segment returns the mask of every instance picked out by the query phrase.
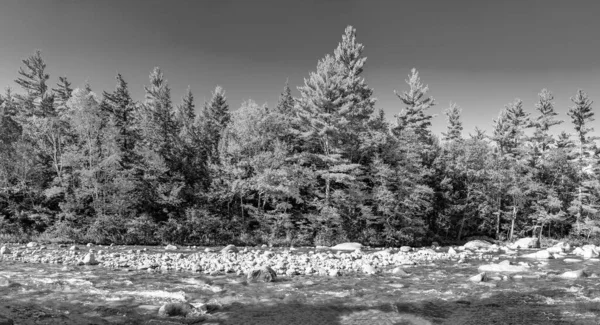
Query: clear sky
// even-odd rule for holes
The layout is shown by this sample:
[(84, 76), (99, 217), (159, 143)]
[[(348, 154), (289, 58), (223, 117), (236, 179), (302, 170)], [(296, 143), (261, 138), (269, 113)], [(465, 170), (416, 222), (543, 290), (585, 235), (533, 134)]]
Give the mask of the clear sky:
[[(317, 61), (336, 47), (346, 26), (353, 25), (357, 30), (358, 40), (365, 45), (365, 76), (369, 85), (374, 88), (378, 107), (384, 108), (389, 119), (402, 108), (393, 91), (405, 89), (405, 80), (411, 68), (416, 67), (438, 103), (430, 112), (439, 115), (434, 120), (433, 131), (438, 134), (444, 130), (445, 120), (441, 113), (452, 100), (462, 107), (466, 135), (476, 126), (489, 130), (492, 122), (504, 105), (519, 97), (531, 113), (538, 93), (544, 87), (555, 93), (557, 109), (565, 120), (571, 97), (579, 87), (597, 101), (596, 112), (600, 111), (600, 1), (526, 0), (485, 1), (481, 0), (360, 1), (346, 0), (319, 1), (315, 0), (224, 1), (178, 0), (118, 0), (1, 0), (0, 5), (0, 86), (13, 86), (22, 59), (40, 49), (47, 63), (53, 85), (59, 75), (66, 75), (77, 87), (88, 80), (95, 92), (114, 89), (116, 72), (122, 73), (136, 99), (143, 99), (143, 87), (153, 66), (161, 66), (173, 90), (173, 99), (177, 103), (189, 84), (200, 105), (217, 84), (225, 88), (231, 109), (237, 109), (244, 100), (251, 99), (274, 106), (287, 78), (296, 95), (296, 89), (316, 66)], [(593, 125), (600, 131), (600, 115)], [(560, 127), (571, 131), (571, 124), (567, 122)]]

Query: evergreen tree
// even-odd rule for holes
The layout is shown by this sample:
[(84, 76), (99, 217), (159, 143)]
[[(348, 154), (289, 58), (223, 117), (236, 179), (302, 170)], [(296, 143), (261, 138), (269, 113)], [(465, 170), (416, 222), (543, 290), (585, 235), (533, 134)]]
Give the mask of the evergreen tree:
[(20, 67), (18, 72), (20, 76), (14, 81), (25, 91), (25, 95), (19, 95), (18, 98), (21, 102), (24, 109), (25, 116), (29, 116), (34, 114), (38, 116), (46, 116), (54, 114), (52, 104), (53, 96), (47, 93), (48, 88), (47, 83), (49, 76), (46, 72), (46, 64), (41, 55), (41, 51), (36, 50), (34, 54), (26, 59), (22, 60), (24, 67)]
[(292, 115), (293, 113), (295, 102), (294, 98), (292, 97), (291, 90), (289, 86), (288, 81), (286, 81), (286, 82), (283, 93), (280, 94), (276, 108), (281, 115)]
[(59, 81), (57, 84), (57, 88), (52, 89), (55, 95), (55, 104), (60, 115), (66, 108), (66, 103), (71, 97), (73, 90), (71, 87), (71, 83), (67, 80), (67, 77), (59, 77)]
[(111, 93), (104, 91), (101, 106), (102, 110), (108, 113), (109, 118), (118, 131), (116, 140), (121, 158), (121, 164), (129, 169), (137, 158), (134, 149), (138, 140), (138, 136), (137, 123), (135, 119), (136, 106), (130, 95), (127, 84), (120, 73), (116, 77), (117, 83), (115, 90)]
[(425, 111), (435, 105), (435, 100), (431, 97), (426, 96), (429, 90), (428, 86), (422, 84), (417, 70), (413, 68), (406, 83), (409, 85), (409, 90), (402, 93), (395, 92), (396, 96), (402, 101), (405, 106), (396, 117), (396, 124), (392, 130), (397, 135), (405, 130), (410, 129), (421, 137), (429, 137), (432, 116), (427, 114)]
[(461, 111), (460, 107), (454, 103), (451, 103), (449, 107), (444, 112), (447, 118), (448, 123), (447, 128), (448, 129), (447, 133), (442, 133), (444, 140), (449, 141), (456, 141), (462, 139), (462, 132), (463, 128), (462, 126), (462, 122), (460, 121)]
[(594, 113), (592, 110), (592, 102), (584, 91), (578, 90), (576, 95), (570, 99), (575, 104), (568, 110), (568, 115), (571, 119), (575, 130), (578, 142), (576, 155), (578, 170), (579, 168), (578, 182), (577, 199), (572, 202), (568, 210), (576, 215), (576, 227), (578, 235), (581, 231), (581, 222), (585, 213), (589, 219), (589, 213), (595, 212), (595, 209), (591, 206), (590, 189), (585, 187), (588, 177), (584, 170), (586, 167), (595, 165), (597, 162), (595, 151), (592, 150), (595, 138), (587, 135), (594, 130), (590, 125), (594, 118)]
[(207, 151), (213, 162), (218, 162), (219, 152), (218, 146), (221, 138), (221, 134), (230, 122), (230, 114), (224, 89), (218, 85), (213, 92), (210, 100), (204, 104), (202, 115), (202, 131), (205, 136), (207, 144)]

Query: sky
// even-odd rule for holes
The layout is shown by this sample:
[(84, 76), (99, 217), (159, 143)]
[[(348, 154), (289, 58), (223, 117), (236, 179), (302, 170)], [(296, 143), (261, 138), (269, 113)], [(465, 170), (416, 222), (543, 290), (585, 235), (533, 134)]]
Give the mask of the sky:
[[(356, 27), (358, 41), (365, 45), (366, 62), (364, 76), (374, 90), (378, 108), (382, 108), (390, 119), (403, 108), (394, 91), (407, 89), (405, 82), (411, 69), (416, 68), (438, 104), (428, 111), (435, 115), (432, 128), (437, 135), (445, 130), (446, 121), (442, 113), (452, 100), (463, 109), (464, 135), (470, 134), (475, 126), (491, 131), (492, 123), (504, 106), (519, 97), (527, 110), (535, 115), (534, 105), (541, 88), (547, 88), (554, 93), (557, 110), (565, 121), (557, 130), (573, 131), (566, 112), (572, 105), (569, 98), (582, 88), (594, 100), (597, 113), (600, 102), (600, 1), (526, 0), (485, 1), (481, 0), (360, 1), (350, 0), (254, 0), (169, 0), (97, 0), (1, 0), (0, 5), (0, 86), (19, 87), (14, 83), (21, 61), (39, 48), (47, 64), (52, 84), (61, 76), (67, 76), (77, 87), (89, 82), (96, 93), (114, 89), (116, 72), (123, 74), (135, 100), (142, 100), (150, 71), (156, 66), (161, 67), (172, 89), (172, 97), (177, 104), (189, 85), (197, 100), (197, 107), (209, 98), (216, 85), (224, 86), (231, 109), (238, 109), (242, 102), (249, 99), (274, 107), (287, 79), (295, 97), (311, 71), (315, 71), (318, 60), (335, 49), (347, 24)], [(591, 125), (600, 132), (600, 118)]]

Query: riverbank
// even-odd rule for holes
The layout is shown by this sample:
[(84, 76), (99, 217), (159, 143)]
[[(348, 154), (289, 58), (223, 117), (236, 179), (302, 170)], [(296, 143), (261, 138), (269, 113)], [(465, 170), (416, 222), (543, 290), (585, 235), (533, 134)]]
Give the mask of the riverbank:
[[(20, 324), (80, 324), (82, 320), (90, 324), (171, 324), (196, 322), (218, 324), (385, 324), (397, 322), (411, 324), (495, 324), (505, 317), (522, 317), (520, 324), (598, 324), (600, 307), (599, 261), (597, 257), (584, 258), (583, 254), (588, 248), (557, 245), (543, 249), (517, 249), (475, 241), (464, 246), (421, 248), (338, 250), (322, 247), (288, 249), (247, 247), (212, 248), (198, 247), (77, 246), (30, 244), (9, 244), (2, 255), (0, 265), (0, 313)], [(277, 273), (274, 282), (248, 281), (250, 271), (267, 265)], [(161, 317), (158, 310), (168, 304), (189, 304), (196, 313)]]

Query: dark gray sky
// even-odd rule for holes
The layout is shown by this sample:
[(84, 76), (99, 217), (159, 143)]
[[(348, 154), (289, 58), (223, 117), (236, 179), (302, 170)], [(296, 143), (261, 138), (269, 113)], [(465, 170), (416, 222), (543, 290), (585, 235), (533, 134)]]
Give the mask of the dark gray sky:
[[(173, 90), (173, 97), (176, 104), (189, 84), (200, 104), (216, 85), (224, 86), (232, 109), (237, 109), (244, 100), (251, 99), (274, 106), (287, 77), (294, 91), (315, 68), (317, 61), (336, 47), (346, 25), (353, 25), (368, 58), (365, 68), (366, 81), (374, 88), (379, 107), (384, 108), (389, 118), (402, 108), (393, 91), (405, 89), (404, 81), (412, 67), (416, 67), (439, 104), (430, 111), (440, 115), (434, 119), (434, 131), (438, 134), (444, 130), (445, 122), (441, 112), (452, 100), (462, 107), (466, 135), (476, 125), (489, 130), (492, 122), (504, 105), (519, 97), (531, 113), (538, 92), (545, 86), (555, 94), (558, 111), (565, 120), (570, 98), (579, 87), (600, 103), (600, 1), (526, 0), (485, 1), (481, 0), (360, 1), (344, 0), (323, 1), (303, 0), (238, 1), (70, 0), (2, 0), (0, 6), (0, 86), (13, 86), (21, 60), (41, 48), (54, 84), (59, 75), (66, 75), (77, 87), (88, 80), (97, 93), (114, 88), (116, 71), (124, 75), (136, 99), (143, 99), (143, 85), (148, 83), (148, 74), (155, 65), (162, 68)], [(570, 122), (560, 127), (571, 131)]]

